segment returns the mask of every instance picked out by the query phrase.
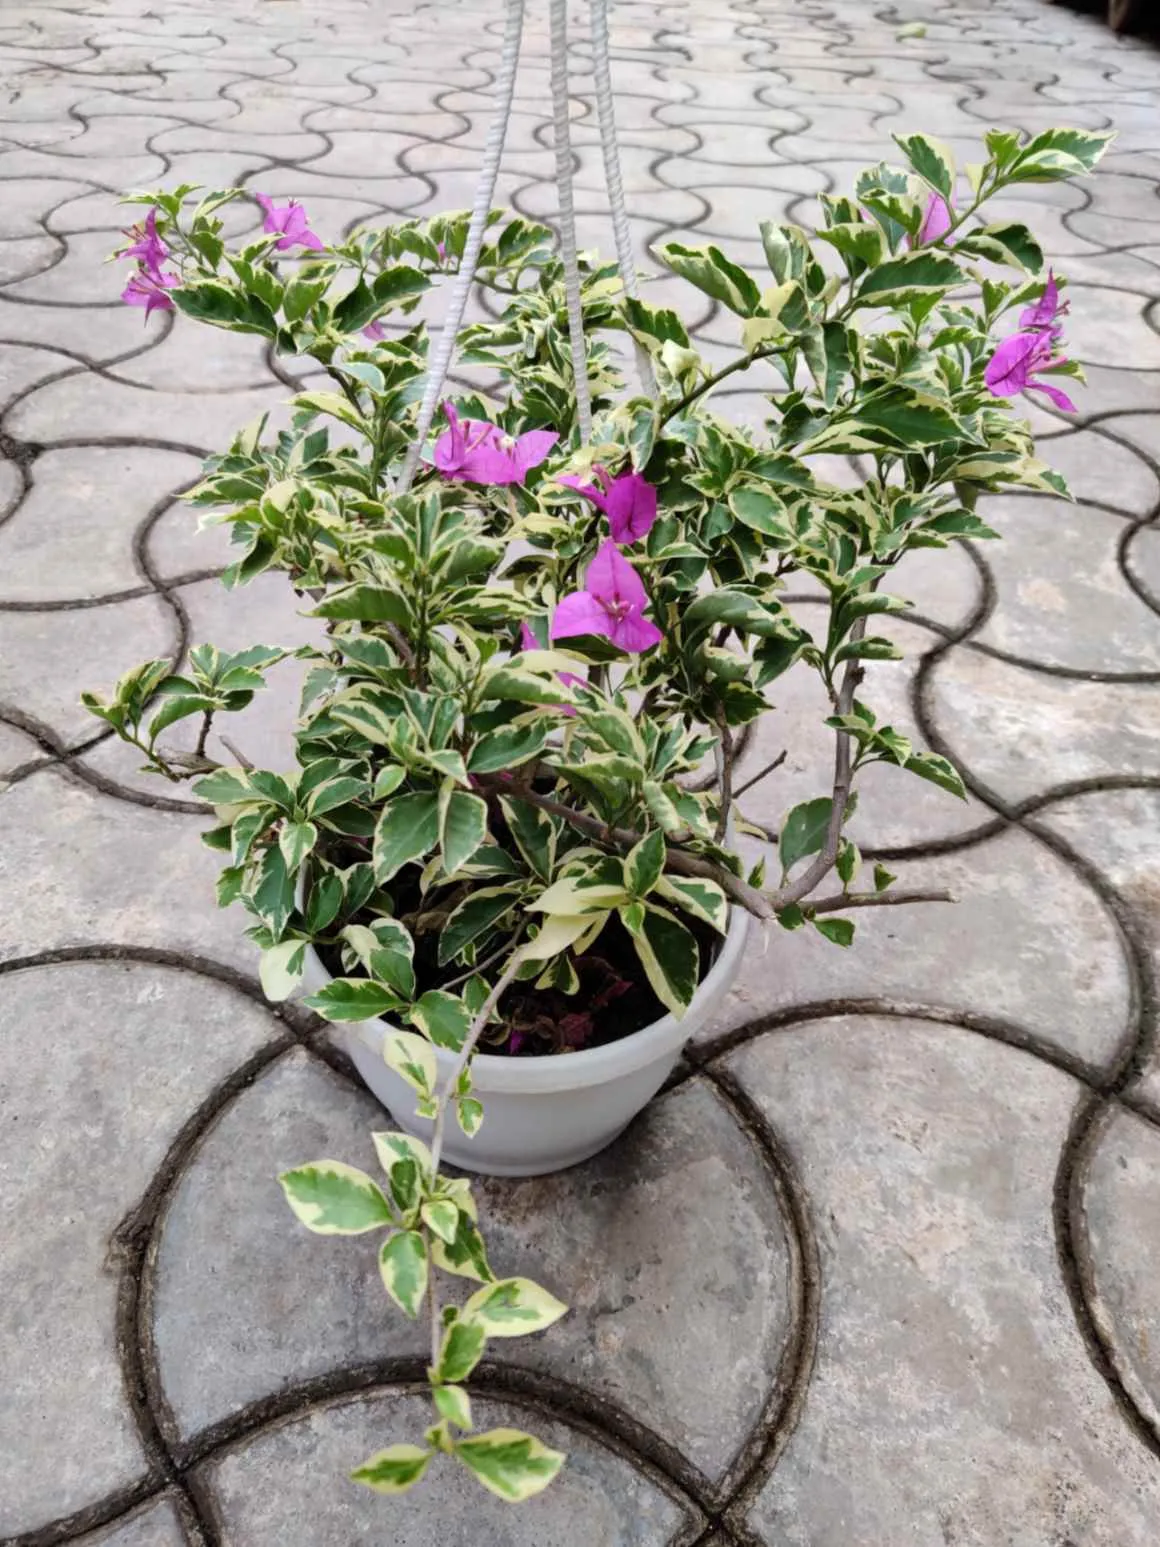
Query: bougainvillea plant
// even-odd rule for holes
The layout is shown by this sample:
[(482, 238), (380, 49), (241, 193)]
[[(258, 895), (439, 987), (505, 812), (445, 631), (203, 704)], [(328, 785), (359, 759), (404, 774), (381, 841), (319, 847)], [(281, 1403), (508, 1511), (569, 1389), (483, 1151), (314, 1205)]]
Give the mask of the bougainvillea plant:
[[(389, 1018), (383, 1056), (415, 1089), (418, 1116), (434, 1122), (430, 1146), (399, 1132), (374, 1136), (386, 1182), (328, 1160), (281, 1178), (297, 1217), (318, 1233), (380, 1232), (383, 1283), (407, 1315), (430, 1314), (433, 1423), (420, 1444), (387, 1448), (353, 1475), (383, 1493), (406, 1489), (440, 1451), (454, 1455), (502, 1498), (524, 1498), (548, 1484), (563, 1458), (514, 1430), (475, 1433), (465, 1385), (490, 1338), (547, 1327), (564, 1307), (530, 1281), (492, 1276), (468, 1182), (439, 1170), (448, 1112), (471, 1134), (484, 1116), (470, 1084), (473, 1051), (558, 1055), (644, 1023), (623, 1009), (633, 988), (647, 995), (645, 1018), (688, 1008), (732, 907), (849, 945), (855, 909), (897, 899), (881, 866), (865, 881), (847, 828), (860, 771), (879, 762), (963, 795), (955, 769), (884, 722), (860, 692), (865, 663), (900, 655), (874, 623), (908, 607), (889, 582), (906, 553), (995, 536), (975, 509), (979, 495), (1014, 487), (1063, 495), (1065, 483), (1034, 457), (1019, 393), (1071, 410), (1060, 284), (1025, 225), (984, 215), (987, 199), (1023, 183), (1060, 181), (1092, 169), (1107, 137), (1060, 129), (1028, 139), (995, 131), (961, 183), (947, 149), (921, 134), (898, 138), (906, 166), (868, 169), (849, 197), (822, 197), (823, 229), (761, 224), (768, 275), (760, 281), (716, 248), (669, 242), (656, 257), (736, 321), (737, 355), (711, 370), (676, 312), (625, 296), (614, 267), (584, 262), (582, 296), (594, 430), (581, 444), (560, 261), (547, 228), (493, 213), (478, 271), (494, 317), (462, 330), (459, 363), (487, 374), (488, 393), (450, 395), (409, 481), (428, 335), (407, 316), (462, 261), (469, 219), (460, 213), (327, 240), (301, 206), (260, 196), (262, 232), (228, 250), (219, 211), (244, 193), (157, 192), (123, 255), (135, 264), (124, 300), (266, 339), (279, 356), (322, 377), (294, 396), (287, 429), (253, 425), (210, 462), (190, 501), (230, 527), (237, 554), (223, 581), (238, 590), (264, 571), (281, 570), (321, 633), (314, 648), (194, 649), (184, 670), (152, 660), (88, 705), (167, 779), (197, 777), (196, 791), (218, 814), (205, 840), (224, 855), (218, 899), (247, 909), (269, 997), (294, 993), (313, 947), (331, 976), (305, 1003), (333, 1022)], [(786, 813), (765, 860), (747, 866), (737, 843), (765, 832), (746, 818), (735, 766), (747, 729), (773, 707), (789, 671), (816, 673), (827, 699), (834, 768), (827, 787)], [(246, 706), (281, 660), (306, 662), (300, 727), (280, 769), (219, 765), (206, 755), (210, 726)], [(751, 371), (769, 410), (760, 433), (714, 413), (711, 389)], [(826, 626), (812, 633), (782, 599), (793, 576), (810, 579), (826, 602)], [(622, 369), (630, 341), (648, 351), (656, 391), (635, 392)], [(437, 1273), (480, 1282), (464, 1305), (439, 1307)], [(832, 456), (858, 456), (866, 476), (852, 489), (825, 477)], [(186, 719), (199, 733), (176, 751), (165, 738)], [(439, 1084), (435, 1047), (455, 1055), (451, 1076)]]

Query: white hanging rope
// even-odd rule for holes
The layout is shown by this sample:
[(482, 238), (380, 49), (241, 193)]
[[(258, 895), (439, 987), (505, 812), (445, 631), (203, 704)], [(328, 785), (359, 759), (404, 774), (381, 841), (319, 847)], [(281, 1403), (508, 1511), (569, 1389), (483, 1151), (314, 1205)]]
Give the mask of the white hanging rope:
[(583, 325), (573, 197), (572, 162), (569, 116), (567, 26), (567, 0), (550, 0), (551, 46), (551, 85), (553, 100), (560, 234), (571, 353), (577, 402), (577, 419), (582, 445), (591, 438), (591, 408), (587, 371), (587, 355)]
[(442, 330), (431, 355), (416, 428), (416, 437), (407, 454), (399, 479), (399, 492), (407, 491), (417, 469), (422, 449), (428, 435), (462, 324), (493, 202), (496, 180), (510, 118), (524, 22), (524, 0), (507, 0), (505, 31), (499, 69), (495, 111), (489, 127), (463, 256), (452, 290)]
[[(610, 69), (608, 7), (607, 0), (591, 0), (591, 38), (594, 72), (594, 82), (606, 183), (620, 277), (626, 295), (635, 299), (639, 292), (624, 194)], [(648, 352), (638, 341), (634, 341), (638, 374), (644, 393), (652, 398), (656, 393), (656, 382)]]

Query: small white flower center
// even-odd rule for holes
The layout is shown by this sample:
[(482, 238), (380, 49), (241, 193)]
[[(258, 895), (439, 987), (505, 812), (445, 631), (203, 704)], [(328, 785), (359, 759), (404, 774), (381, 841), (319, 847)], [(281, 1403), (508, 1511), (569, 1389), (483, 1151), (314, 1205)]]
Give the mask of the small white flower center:
[(620, 598), (613, 598), (602, 602), (604, 609), (613, 620), (618, 622), (623, 620), (630, 611), (630, 604)]

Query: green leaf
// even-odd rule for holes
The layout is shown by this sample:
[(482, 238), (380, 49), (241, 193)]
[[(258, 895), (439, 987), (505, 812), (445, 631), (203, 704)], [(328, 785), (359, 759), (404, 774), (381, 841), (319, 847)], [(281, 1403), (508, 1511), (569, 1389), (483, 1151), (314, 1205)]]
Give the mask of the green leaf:
[(520, 893), (509, 887), (481, 889), (470, 893), (449, 915), (440, 934), (438, 953), (439, 964), (444, 965), (454, 959), (463, 949), (488, 932), (512, 909), (519, 897)]
[(288, 822), (283, 825), (279, 838), (279, 846), (288, 871), (292, 874), (296, 872), (309, 853), (313, 850), (318, 838), (318, 829), (311, 821)]
[(396, 1495), (404, 1492), (421, 1479), (435, 1451), (404, 1443), (394, 1445), (375, 1454), (350, 1474), (351, 1479), (382, 1495)]
[(905, 769), (957, 796), (966, 801), (967, 795), (960, 775), (953, 765), (944, 757), (931, 753), (921, 753), (910, 756), (903, 765)]
[(251, 898), (255, 910), (269, 929), (275, 941), (281, 937), (294, 906), (294, 882), (287, 870), (285, 860), (279, 846), (264, 849), (258, 870), (257, 880)]
[(946, 200), (950, 201), (954, 190), (955, 170), (953, 153), (940, 141), (919, 133), (892, 136), (916, 173)]
[(835, 321), (829, 321), (820, 328), (812, 328), (802, 336), (803, 355), (820, 394), (827, 408), (833, 408), (851, 372), (851, 355), (847, 328)]
[(855, 933), (854, 923), (850, 919), (828, 917), (813, 920), (815, 930), (829, 940), (843, 947), (848, 947), (852, 944)]
[(550, 1449), (533, 1437), (514, 1429), (500, 1428), (459, 1441), (454, 1452), (489, 1491), (510, 1502), (520, 1502), (538, 1494), (555, 1478), (566, 1458), (562, 1453)]
[(542, 705), (572, 704), (573, 700), (571, 690), (563, 685), (556, 676), (541, 676), (532, 671), (512, 666), (502, 666), (490, 670), (482, 685), (482, 695), (487, 698)]
[(471, 1017), (461, 998), (443, 990), (427, 990), (410, 1011), (410, 1019), (434, 1045), (457, 1051), (461, 1048), (470, 1028)]
[(997, 223), (973, 231), (956, 243), (956, 251), (982, 257), (991, 261), (1020, 269), (1034, 276), (1042, 272), (1044, 256), (1038, 241), (1025, 225), (1018, 223)]
[(464, 1430), (470, 1430), (473, 1426), (471, 1407), (467, 1392), (460, 1386), (445, 1386), (433, 1386), (432, 1397), (435, 1407), (443, 1420)]
[(484, 1109), (481, 1102), (472, 1097), (465, 1096), (456, 1098), (456, 1114), (460, 1127), (466, 1136), (471, 1137), (477, 1132), (483, 1121)]
[(381, 984), (366, 978), (333, 980), (303, 1001), (304, 1005), (330, 1022), (357, 1022), (377, 1018), (399, 1008), (399, 997)]
[(873, 874), (875, 892), (885, 891), (898, 877), (890, 872), (886, 867), (880, 864), (875, 864)]
[(405, 769), (396, 765), (388, 765), (381, 768), (375, 776), (372, 793), (375, 800), (387, 799), (399, 787), (406, 777)]
[(456, 789), (451, 792), (443, 814), (441, 836), (443, 867), (450, 876), (466, 863), (486, 839), (488, 814), (486, 802), (480, 797), (463, 790)]
[(513, 769), (541, 753), (547, 744), (551, 728), (550, 724), (503, 726), (480, 737), (473, 746), (467, 760), (467, 767), (473, 774), (483, 774)]
[(300, 940), (286, 940), (275, 945), (262, 953), (259, 965), (259, 977), (265, 997), (273, 1002), (282, 1002), (292, 994), (300, 983), (304, 967), (306, 943)]
[(793, 535), (784, 503), (767, 490), (752, 484), (738, 486), (730, 494), (728, 500), (729, 507), (735, 517), (745, 526), (764, 535), (789, 539)]
[(371, 1135), (380, 1164), (388, 1176), (399, 1161), (410, 1160), (414, 1162), (418, 1172), (424, 1176), (429, 1176), (432, 1168), (432, 1155), (427, 1145), (412, 1135), (399, 1131), (388, 1132), (378, 1131)]
[(375, 622), (389, 622), (405, 628), (411, 624), (410, 606), (402, 595), (385, 587), (364, 583), (357, 583), (332, 591), (308, 615), (327, 619)]
[(705, 879), (667, 874), (661, 877), (656, 888), (657, 894), (724, 934), (728, 923), (728, 902), (725, 894), (715, 882)]
[(434, 791), (399, 795), (384, 808), (375, 831), (373, 853), (375, 881), (382, 886), (394, 877), (404, 864), (428, 856), (439, 840), (439, 797)]
[(554, 869), (557, 833), (556, 826), (547, 814), (515, 798), (502, 796), (500, 804), (511, 835), (519, 851), (533, 873), (545, 882), (550, 880)]
[(546, 918), (537, 936), (520, 947), (518, 954), (522, 961), (544, 961), (569, 948), (585, 934), (596, 920), (606, 916), (598, 911), (582, 915), (556, 915)]
[(443, 1384), (456, 1384), (466, 1379), (478, 1364), (486, 1343), (486, 1334), (482, 1325), (460, 1319), (451, 1325), (445, 1333), (436, 1367), (436, 1378)]
[(368, 793), (366, 781), (350, 776), (341, 776), (327, 781), (311, 790), (307, 800), (307, 807), (312, 817), (318, 817), (351, 802), (365, 797)]
[(636, 952), (654, 992), (664, 1005), (679, 1019), (685, 1013), (699, 984), (699, 951), (696, 939), (687, 928), (668, 912), (652, 905), (646, 905), (643, 917), (621, 910), (621, 918), (632, 935)]
[(421, 1233), (411, 1230), (394, 1233), (380, 1246), (379, 1265), (384, 1287), (407, 1316), (414, 1319), (419, 1313), (428, 1285), (428, 1261), (426, 1243)]
[(193, 785), (193, 793), (215, 807), (255, 802), (259, 797), (242, 769), (217, 769)]
[(655, 250), (658, 258), (675, 273), (740, 316), (751, 317), (758, 311), (762, 296), (757, 285), (747, 272), (731, 261), (714, 245), (694, 249), (679, 243), (671, 242)]
[(438, 1077), (437, 1060), (430, 1044), (418, 1033), (390, 1030), (384, 1038), (383, 1053), (385, 1062), (424, 1098), (431, 1098), (434, 1094)]
[(1020, 151), (1003, 178), (1004, 183), (1064, 180), (1092, 170), (1114, 137), (1113, 133), (1096, 133), (1074, 128), (1054, 128), (1037, 135)]
[(798, 861), (821, 851), (824, 845), (831, 817), (832, 801), (829, 797), (822, 797), (798, 805), (788, 813), (779, 836), (779, 850), (783, 872), (787, 874)]
[(869, 271), (861, 281), (852, 304), (855, 308), (868, 305), (890, 307), (902, 306), (914, 300), (937, 298), (961, 282), (962, 274), (953, 260), (945, 254), (928, 249), (922, 249), (892, 259)]
[(482, 1326), (488, 1337), (513, 1337), (542, 1330), (550, 1326), (566, 1313), (567, 1307), (539, 1285), (525, 1278), (511, 1278), (487, 1284), (470, 1297), (461, 1310), (461, 1319), (474, 1321)]
[(456, 1205), (448, 1199), (432, 1199), (422, 1204), (421, 1215), (423, 1221), (438, 1238), (447, 1243), (454, 1242), (458, 1227), (459, 1211)]
[(666, 858), (666, 849), (663, 833), (654, 830), (648, 834), (633, 847), (624, 861), (624, 885), (634, 898), (642, 898), (654, 889), (662, 874)]
[(299, 1221), (315, 1233), (326, 1235), (354, 1235), (393, 1223), (392, 1212), (380, 1188), (365, 1172), (336, 1161), (323, 1160), (282, 1173), (279, 1179), (288, 1202)]
[(482, 1282), (491, 1281), (493, 1276), (487, 1261), (485, 1246), (476, 1224), (465, 1208), (461, 1207), (454, 1241), (449, 1243), (437, 1238), (432, 1241), (432, 1260), (437, 1267), (455, 1275)]

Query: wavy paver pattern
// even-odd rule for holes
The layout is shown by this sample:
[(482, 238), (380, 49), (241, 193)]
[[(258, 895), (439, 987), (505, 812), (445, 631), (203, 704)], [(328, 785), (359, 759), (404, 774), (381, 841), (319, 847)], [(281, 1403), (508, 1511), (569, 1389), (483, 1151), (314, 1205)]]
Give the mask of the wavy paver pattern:
[[(306, 1237), (284, 1213), (274, 1174), (325, 1152), (366, 1164), (376, 1110), (317, 1021), (264, 1003), (233, 917), (215, 912), (197, 802), (144, 778), (76, 703), (145, 655), (180, 657), (192, 641), (297, 643), (310, 634), (275, 582), (228, 600), (214, 581), (225, 553), (176, 500), (203, 456), (295, 385), (257, 344), (125, 310), (104, 257), (124, 222), (117, 191), (162, 182), (229, 183), (306, 201), (319, 231), (468, 204), (499, 57), (499, 0), (9, 0), (0, 9), (0, 1418), (0, 1541), (12, 1547), (345, 1547), (388, 1539), (404, 1547), (1151, 1547), (1160, 1537), (1160, 1087), (1156, 982), (1160, 921), (1160, 54), (1038, 0), (624, 0), (613, 8), (614, 69), (632, 230), (642, 265), (666, 233), (724, 242), (759, 270), (758, 219), (802, 219), (905, 128), (935, 131), (966, 161), (985, 126), (1117, 128), (1119, 136), (1095, 181), (1021, 194), (1072, 286), (1071, 337), (1090, 378), (1076, 421), (1028, 409), (1078, 502), (1027, 496), (989, 502), (1004, 545), (906, 561), (897, 589), (920, 600), (896, 625), (907, 663), (872, 667), (871, 698), (964, 770), (970, 801), (868, 779), (855, 836), (907, 882), (953, 887), (959, 907), (867, 916), (849, 953), (782, 933), (751, 950), (736, 990), (665, 1093), (611, 1152), (565, 1176), (482, 1185), (499, 1262), (547, 1282), (575, 1308), (550, 1334), (481, 1368), (478, 1407), (486, 1422), (528, 1421), (572, 1456), (556, 1487), (515, 1512), (451, 1474), (392, 1504), (343, 1480), (351, 1463), (415, 1429), (422, 1346), (383, 1304), (370, 1251)], [(532, 216), (554, 210), (543, 7), (535, 0), (499, 197)], [(816, 706), (793, 677), (747, 755), (754, 769), (792, 735), (790, 756), (750, 808), (767, 821), (824, 786)], [(582, 7), (575, 6), (577, 199), (583, 241), (607, 244)], [(291, 690), (255, 706), (238, 738), (265, 757), (293, 716)], [(705, 352), (734, 345), (730, 319), (691, 297)], [(762, 400), (740, 389), (721, 404), (756, 419)]]

